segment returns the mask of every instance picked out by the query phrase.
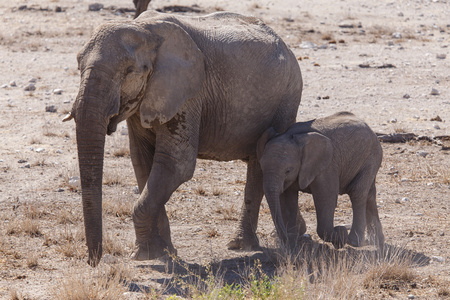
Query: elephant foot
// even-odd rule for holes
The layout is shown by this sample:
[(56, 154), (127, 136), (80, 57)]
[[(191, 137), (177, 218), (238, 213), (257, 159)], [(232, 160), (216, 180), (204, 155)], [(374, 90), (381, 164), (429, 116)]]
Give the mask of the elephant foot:
[(228, 243), (227, 246), (229, 250), (238, 250), (253, 251), (257, 251), (261, 250), (258, 239), (256, 237), (253, 239), (245, 239), (242, 237), (237, 236)]
[(132, 255), (132, 259), (137, 261), (150, 260), (160, 258), (164, 256), (171, 255), (177, 255), (177, 252), (173, 246), (168, 246), (161, 237), (157, 236), (159, 237), (154, 238), (154, 239), (143, 242), (136, 242), (137, 248), (136, 252)]
[(353, 231), (351, 231), (348, 237), (348, 244), (354, 247), (360, 247), (364, 245), (364, 236), (359, 236)]
[(334, 229), (333, 234), (331, 240), (332, 243), (335, 248), (338, 249), (342, 248), (347, 243), (348, 239), (348, 232), (345, 226), (335, 226)]

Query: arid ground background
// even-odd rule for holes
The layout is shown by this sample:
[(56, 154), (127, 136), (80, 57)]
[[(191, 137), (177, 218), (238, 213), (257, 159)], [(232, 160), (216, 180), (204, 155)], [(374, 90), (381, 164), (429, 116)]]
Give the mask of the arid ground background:
[[(412, 265), (413, 279), (380, 284), (376, 291), (361, 287), (351, 297), (370, 298), (429, 299), (449, 297), (450, 273), (450, 124), (450, 0), (330, 1), (321, 0), (241, 1), (208, 0), (152, 0), (149, 10), (178, 5), (193, 9), (183, 14), (197, 15), (226, 10), (258, 16), (273, 28), (289, 45), (297, 57), (303, 74), (304, 89), (297, 120), (307, 120), (345, 110), (350, 111), (366, 121), (378, 134), (414, 133), (417, 137), (405, 143), (383, 143), (384, 157), (377, 181), (379, 212), (388, 245), (421, 258), (419, 264)], [(0, 299), (60, 299), (67, 286), (100, 277), (102, 265), (121, 265), (128, 271), (131, 282), (126, 293), (122, 295), (125, 299), (146, 297), (141, 290), (166, 288), (165, 296), (176, 293), (169, 281), (181, 268), (170, 271), (162, 261), (135, 262), (130, 259), (134, 244), (134, 232), (130, 212), (138, 196), (135, 192), (136, 183), (129, 155), (125, 123), (119, 124), (117, 133), (107, 138), (104, 174), (104, 234), (106, 258), (96, 270), (87, 265), (80, 194), (74, 177), (79, 177), (74, 122), (61, 123), (63, 116), (70, 110), (76, 96), (79, 84), (76, 55), (95, 27), (108, 20), (132, 19), (134, 7), (131, 0), (102, 1), (104, 10), (88, 12), (89, 0), (1, 0), (0, 8)], [(245, 164), (239, 161), (221, 162), (199, 160), (193, 179), (179, 187), (167, 204), (174, 244), (181, 259), (192, 269), (201, 269), (210, 262), (226, 271), (225, 281), (231, 282), (239, 277), (238, 273), (259, 258), (268, 274), (274, 271), (266, 252), (229, 251), (226, 246), (236, 228), (245, 184)], [(260, 214), (258, 234), (265, 249), (274, 248), (274, 228), (265, 199)], [(321, 243), (315, 232), (315, 213), (311, 195), (301, 194), (299, 201), (313, 242)], [(347, 196), (341, 196), (334, 216), (336, 224), (351, 224), (351, 206)]]

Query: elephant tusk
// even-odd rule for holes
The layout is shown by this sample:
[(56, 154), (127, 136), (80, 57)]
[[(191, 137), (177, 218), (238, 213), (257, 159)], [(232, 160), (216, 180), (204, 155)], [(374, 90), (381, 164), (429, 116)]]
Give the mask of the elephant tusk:
[(72, 114), (70, 112), (63, 118), (62, 122), (66, 122), (72, 120), (74, 118)]

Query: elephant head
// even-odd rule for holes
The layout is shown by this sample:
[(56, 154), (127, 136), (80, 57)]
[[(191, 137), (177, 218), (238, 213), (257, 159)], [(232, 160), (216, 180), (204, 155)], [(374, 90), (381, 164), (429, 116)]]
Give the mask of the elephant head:
[[(286, 241), (288, 231), (282, 217), (283, 209), (281, 201), (283, 197), (287, 197), (284, 192), (297, 182), (299, 190), (305, 190), (319, 174), (331, 164), (333, 149), (331, 140), (323, 135), (316, 132), (298, 133), (291, 133), (288, 131), (284, 134), (278, 135), (273, 128), (269, 128), (260, 138), (257, 145), (257, 155), (263, 172), (264, 192), (270, 208), (278, 234), (282, 241)], [(297, 195), (295, 194), (293, 199), (286, 200), (297, 203)], [(292, 211), (292, 203), (287, 203)], [(295, 219), (290, 221), (294, 223)]]
[(89, 263), (95, 267), (102, 255), (102, 181), (105, 135), (114, 133), (117, 124), (138, 112), (143, 127), (150, 128), (166, 122), (172, 118), (187, 99), (194, 97), (202, 87), (205, 75), (203, 55), (189, 35), (179, 26), (170, 22), (154, 21), (155, 22), (109, 23), (98, 28), (77, 56), (81, 77), (80, 88), (70, 115), (65, 120), (74, 119), (76, 123), (76, 132), (82, 192), (82, 198), (86, 239), (89, 252)]

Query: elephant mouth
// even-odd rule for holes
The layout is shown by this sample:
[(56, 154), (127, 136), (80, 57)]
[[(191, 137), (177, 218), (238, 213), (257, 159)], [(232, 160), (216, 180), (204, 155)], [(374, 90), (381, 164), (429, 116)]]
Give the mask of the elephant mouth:
[(117, 130), (117, 126), (120, 121), (121, 121), (118, 115), (115, 116), (111, 118), (107, 127), (107, 135), (111, 135), (113, 133)]

